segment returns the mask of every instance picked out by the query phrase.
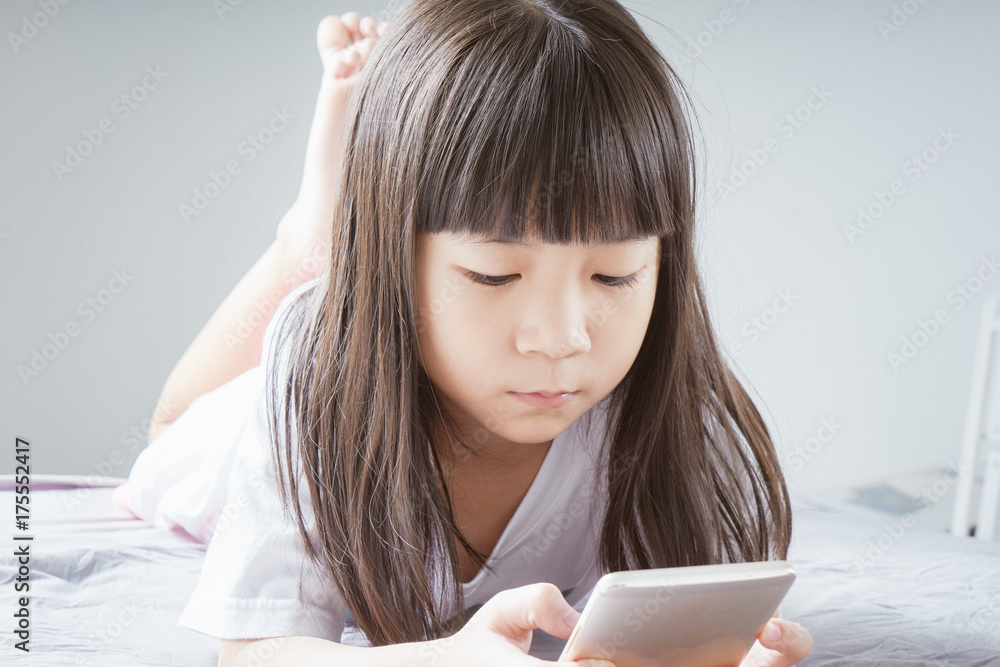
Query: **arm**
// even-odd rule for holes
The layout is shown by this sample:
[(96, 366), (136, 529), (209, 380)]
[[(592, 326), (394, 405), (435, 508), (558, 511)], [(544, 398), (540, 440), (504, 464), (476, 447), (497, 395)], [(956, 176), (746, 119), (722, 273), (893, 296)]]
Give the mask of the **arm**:
[(277, 306), (288, 293), (304, 280), (276, 241), (263, 254), (218, 308), (188, 348), (166, 380), (151, 421), (148, 439), (151, 443), (163, 429), (182, 414), (197, 397), (218, 387), (260, 363), (262, 338), (273, 313)]
[(348, 664), (363, 667), (401, 666), (414, 667), (431, 666), (445, 649), (440, 640), (399, 644), (377, 647), (355, 647), (313, 637), (298, 636), (294, 637), (278, 637), (254, 640), (223, 640), (218, 667), (280, 667), (285, 665), (299, 667), (328, 667), (334, 664)]
[(348, 664), (363, 667), (401, 666), (410, 667), (447, 667), (475, 665), (482, 667), (552, 667), (575, 664), (579, 667), (616, 667), (610, 661), (590, 659), (570, 663), (546, 661), (527, 655), (535, 628), (562, 639), (568, 639), (581, 615), (566, 602), (558, 587), (550, 583), (537, 583), (499, 592), (481, 606), (467, 623), (453, 635), (433, 640), (372, 647), (355, 647), (313, 637), (302, 636), (222, 641), (218, 667), (326, 667), (337, 664)]

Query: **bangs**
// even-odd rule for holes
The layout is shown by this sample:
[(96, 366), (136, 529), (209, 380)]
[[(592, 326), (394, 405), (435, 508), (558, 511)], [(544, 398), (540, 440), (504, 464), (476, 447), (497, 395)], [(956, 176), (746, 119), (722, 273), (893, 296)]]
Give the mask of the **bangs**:
[[(416, 229), (430, 233), (448, 231), (496, 241), (519, 242), (534, 240), (550, 244), (613, 243), (676, 233), (690, 208), (690, 163), (685, 128), (675, 126), (678, 118), (668, 83), (669, 67), (658, 52), (634, 53), (611, 33), (594, 42), (571, 19), (514, 6), (497, 8), (483, 25), (473, 23), (460, 55), (450, 59), (436, 87), (425, 90), (434, 113), (429, 124), (418, 178)], [(628, 72), (628, 76), (609, 77), (609, 72)]]

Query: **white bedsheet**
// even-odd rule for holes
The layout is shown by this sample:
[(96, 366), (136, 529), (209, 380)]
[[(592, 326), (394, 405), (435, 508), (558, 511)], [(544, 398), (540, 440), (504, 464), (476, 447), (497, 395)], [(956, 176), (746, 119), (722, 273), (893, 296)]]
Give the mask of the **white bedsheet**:
[[(834, 665), (1000, 665), (1000, 545), (911, 527), (893, 538), (893, 517), (865, 510), (859, 506), (814, 498), (794, 498), (795, 524), (790, 559), (799, 576), (781, 607), (782, 616), (804, 625), (814, 635), (814, 654), (801, 664), (807, 667)], [(218, 640), (175, 625), (196, 581), (205, 547), (181, 532), (153, 527), (122, 511), (111, 502), (112, 487), (87, 488), (84, 477), (34, 475), (31, 496), (31, 628), (30, 653), (25, 655), (11, 647), (16, 638), (6, 622), (0, 632), (0, 663), (21, 665), (216, 665)], [(5, 547), (0, 569), (5, 615), (10, 613), (16, 566)], [(531, 653), (554, 660), (563, 643), (538, 631)], [(0, 505), (13, 505), (12, 476), (0, 476)], [(889, 546), (870, 566), (859, 568), (857, 559), (866, 557), (873, 542)], [(103, 480), (110, 485), (125, 480)]]

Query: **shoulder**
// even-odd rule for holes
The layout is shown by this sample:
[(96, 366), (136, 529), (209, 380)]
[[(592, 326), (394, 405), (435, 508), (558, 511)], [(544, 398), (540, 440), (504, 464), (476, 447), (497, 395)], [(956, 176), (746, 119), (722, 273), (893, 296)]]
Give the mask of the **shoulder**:
[(314, 278), (303, 283), (284, 296), (275, 309), (265, 330), (261, 345), (261, 357), (260, 362), (267, 370), (268, 377), (284, 377), (292, 351), (295, 334), (299, 326), (307, 322), (307, 318), (311, 309), (307, 307), (310, 298), (315, 292), (321, 278)]
[(287, 328), (286, 321), (295, 309), (295, 305), (300, 305), (314, 293), (316, 287), (320, 285), (321, 276), (310, 280), (296, 287), (283, 297), (275, 309), (266, 328), (262, 341), (262, 363), (267, 364), (276, 351), (274, 347), (276, 343), (284, 344), (287, 338)]
[[(247, 468), (241, 472), (267, 489), (277, 486), (279, 473), (284, 480), (291, 476), (301, 480), (301, 462), (295, 454), (297, 447), (295, 409), (289, 397), (289, 383), (298, 340), (311, 315), (310, 298), (321, 278), (314, 278), (298, 286), (284, 296), (274, 311), (263, 338), (261, 366), (263, 371), (251, 419), (240, 446), (241, 463)], [(308, 509), (308, 495), (300, 489), (299, 500), (304, 509)]]

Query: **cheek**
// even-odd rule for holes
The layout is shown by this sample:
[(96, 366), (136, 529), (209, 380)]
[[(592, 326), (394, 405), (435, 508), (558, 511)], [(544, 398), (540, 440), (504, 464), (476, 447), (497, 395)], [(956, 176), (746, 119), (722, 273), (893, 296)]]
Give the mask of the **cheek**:
[(622, 367), (626, 370), (635, 358), (645, 336), (652, 310), (654, 292), (645, 291), (635, 293), (631, 297), (606, 300), (596, 314), (593, 321), (592, 342), (596, 348), (602, 350), (601, 355), (606, 363), (615, 368)]
[(503, 310), (493, 307), (469, 294), (459, 294), (454, 301), (442, 309), (435, 318), (435, 325), (437, 340), (450, 357), (461, 360), (468, 365), (480, 366), (495, 356), (503, 342), (509, 323)]
[(483, 372), (490, 365), (500, 331), (499, 314), (494, 309), (484, 308), (468, 294), (457, 281), (438, 282), (422, 294), (418, 304), (419, 314), (417, 332), (421, 363), (430, 377), (440, 387), (460, 388), (479, 383)]

